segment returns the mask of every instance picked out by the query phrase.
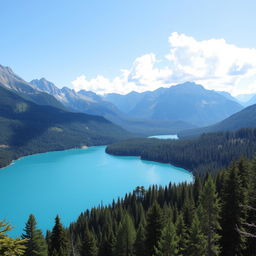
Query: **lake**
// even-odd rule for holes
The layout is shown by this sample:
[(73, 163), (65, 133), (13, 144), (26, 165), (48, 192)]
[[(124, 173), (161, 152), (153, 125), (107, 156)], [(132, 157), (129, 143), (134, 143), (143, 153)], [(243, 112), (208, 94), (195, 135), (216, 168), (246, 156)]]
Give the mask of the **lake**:
[(153, 136), (149, 136), (149, 138), (166, 139), (178, 139), (178, 136), (176, 135), (155, 135)]
[(0, 219), (6, 219), (17, 228), (9, 234), (15, 236), (21, 234), (29, 214), (31, 213), (35, 215), (38, 223), (38, 227), (45, 231), (53, 228), (55, 215), (59, 214), (63, 223), (67, 225), (72, 221), (76, 220), (80, 213), (89, 208), (103, 204), (105, 205), (111, 203), (113, 199), (124, 196), (126, 192), (131, 192), (137, 186), (145, 186), (146, 188), (150, 185), (155, 184), (168, 185), (170, 181), (174, 183), (185, 182), (193, 182), (193, 176), (187, 171), (170, 165), (148, 161), (144, 161), (137, 157), (126, 157), (112, 156), (105, 153), (105, 146), (99, 146), (86, 149), (77, 149), (39, 154), (25, 157), (16, 161), (11, 165), (4, 169), (0, 170), (0, 203), (1, 207), (0, 212)]

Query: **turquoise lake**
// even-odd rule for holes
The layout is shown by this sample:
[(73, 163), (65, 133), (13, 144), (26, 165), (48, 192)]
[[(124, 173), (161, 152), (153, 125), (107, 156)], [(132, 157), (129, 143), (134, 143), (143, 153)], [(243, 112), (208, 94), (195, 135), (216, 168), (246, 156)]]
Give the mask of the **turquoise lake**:
[(166, 139), (178, 139), (178, 136), (176, 135), (155, 135), (153, 136), (149, 136), (149, 138)]
[(1, 207), (0, 212), (0, 219), (7, 219), (16, 229), (9, 234), (16, 236), (21, 234), (29, 214), (31, 213), (35, 215), (38, 223), (38, 227), (45, 231), (53, 228), (55, 215), (59, 214), (63, 224), (67, 225), (72, 221), (76, 220), (80, 213), (90, 208), (101, 204), (105, 205), (111, 203), (113, 199), (124, 196), (126, 192), (131, 192), (137, 186), (143, 186), (147, 187), (152, 184), (167, 185), (171, 182), (175, 183), (184, 182), (193, 182), (193, 176), (187, 171), (167, 164), (163, 164), (149, 161), (144, 161), (137, 157), (119, 157), (106, 154), (104, 146), (85, 149), (77, 149), (40, 154), (36, 155), (28, 156), (16, 161), (8, 167), (0, 170), (0, 203)]

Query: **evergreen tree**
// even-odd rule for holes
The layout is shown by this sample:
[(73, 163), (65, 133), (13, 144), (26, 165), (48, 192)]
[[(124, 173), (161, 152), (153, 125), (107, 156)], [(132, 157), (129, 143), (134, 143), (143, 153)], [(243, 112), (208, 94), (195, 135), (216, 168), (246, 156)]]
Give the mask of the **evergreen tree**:
[(196, 207), (197, 206), (199, 201), (199, 197), (201, 193), (202, 187), (201, 180), (199, 176), (197, 176), (196, 175), (194, 184), (193, 189), (193, 196), (195, 203)]
[(37, 223), (35, 217), (31, 214), (27, 222), (24, 230), (24, 234), (22, 235), (22, 239), (26, 239), (25, 246), (26, 246), (26, 250), (25, 251), (24, 256), (46, 256), (48, 255), (47, 246), (46, 242), (41, 230), (36, 228)]
[(220, 229), (219, 218), (220, 209), (220, 205), (218, 197), (216, 191), (215, 184), (210, 174), (207, 179), (203, 188), (203, 190), (200, 196), (200, 218), (202, 226), (203, 231), (207, 239), (207, 248), (206, 255), (209, 256), (215, 256), (219, 255), (220, 250), (218, 242), (219, 240), (219, 236), (218, 232)]
[(186, 254), (185, 253), (185, 250), (187, 246), (187, 230), (184, 222), (183, 215), (181, 214), (179, 214), (178, 218), (177, 216), (176, 229), (176, 233), (178, 237), (178, 252), (182, 255)]
[(170, 221), (169, 220), (166, 226), (163, 230), (161, 239), (158, 243), (158, 245), (155, 249), (155, 255), (158, 256), (177, 256), (178, 254), (178, 238), (176, 234), (175, 225)]
[(99, 252), (99, 256), (114, 256), (116, 243), (116, 239), (112, 231), (111, 231), (109, 235), (105, 235), (101, 244), (101, 246)]
[(194, 204), (192, 201), (187, 199), (188, 200), (185, 200), (182, 211), (183, 211), (183, 216), (186, 227), (190, 227), (192, 223), (193, 220), (194, 210), (195, 209)]
[(69, 247), (67, 235), (65, 230), (60, 221), (60, 219), (58, 215), (55, 219), (55, 224), (52, 231), (50, 241), (49, 252), (49, 256), (69, 256)]
[(244, 197), (243, 193), (244, 191), (241, 185), (241, 182), (236, 165), (233, 165), (227, 173), (227, 177), (224, 184), (222, 200), (221, 221), (220, 219), (222, 229), (221, 233), (221, 237), (220, 241), (222, 249), (221, 251), (221, 255), (226, 256), (241, 256), (243, 251), (245, 248), (245, 239), (243, 235), (237, 229), (243, 230), (242, 224), (245, 220), (241, 217), (244, 216), (243, 211), (243, 207), (244, 203), (243, 201)]
[(189, 230), (188, 240), (187, 244), (186, 253), (185, 255), (194, 256), (205, 256), (206, 254), (206, 248), (207, 244), (205, 235), (204, 235), (202, 230), (200, 224), (197, 214), (196, 213), (193, 219), (191, 227)]
[(157, 249), (157, 247), (162, 235), (163, 225), (164, 225), (162, 209), (160, 208), (159, 204), (155, 202), (149, 210), (147, 216), (146, 235), (146, 244), (147, 256), (152, 256), (154, 253), (156, 247)]
[(125, 213), (121, 221), (118, 231), (117, 235), (116, 254), (118, 256), (129, 256), (133, 255), (133, 248), (136, 237), (136, 231), (132, 220), (129, 214), (127, 213)]
[(248, 212), (246, 224), (244, 226), (245, 231), (247, 234), (245, 235), (247, 239), (247, 244), (246, 253), (245, 251), (246, 256), (255, 256), (256, 254), (256, 238), (253, 236), (256, 236), (256, 227), (253, 225), (256, 225), (256, 198), (255, 194), (256, 188), (256, 155), (255, 155), (251, 162), (251, 165), (246, 164), (247, 168), (249, 167), (249, 174), (248, 179), (249, 183), (248, 196), (248, 204), (247, 208)]
[(81, 256), (97, 256), (98, 249), (97, 248), (96, 241), (92, 232), (91, 232), (87, 229), (85, 233), (84, 238), (82, 242), (81, 252), (80, 250), (80, 252)]
[(145, 230), (143, 226), (144, 225), (140, 225), (136, 235), (136, 238), (134, 246), (135, 254), (137, 256), (146, 256), (145, 238)]
[(0, 221), (0, 255), (3, 256), (19, 256), (23, 254), (26, 248), (24, 244), (26, 241), (27, 240), (22, 240), (18, 238), (16, 239), (10, 238), (6, 233), (14, 228), (7, 223), (3, 221)]

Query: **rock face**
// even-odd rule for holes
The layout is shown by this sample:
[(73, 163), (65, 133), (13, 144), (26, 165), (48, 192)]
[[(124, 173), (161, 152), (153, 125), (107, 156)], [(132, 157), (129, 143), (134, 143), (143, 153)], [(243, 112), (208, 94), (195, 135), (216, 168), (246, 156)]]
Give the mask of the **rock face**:
[(13, 91), (23, 98), (31, 101), (41, 105), (48, 105), (56, 107), (64, 110), (64, 106), (56, 99), (51, 95), (45, 92), (43, 92), (39, 90), (34, 86), (24, 80), (14, 73), (11, 68), (0, 65), (0, 86), (8, 89)]

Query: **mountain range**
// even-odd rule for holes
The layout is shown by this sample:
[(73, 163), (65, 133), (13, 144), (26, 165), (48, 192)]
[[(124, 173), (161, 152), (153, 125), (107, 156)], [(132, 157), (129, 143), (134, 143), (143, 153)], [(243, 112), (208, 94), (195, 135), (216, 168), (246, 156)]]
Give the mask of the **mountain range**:
[[(102, 117), (132, 133), (139, 135), (146, 136), (158, 134), (171, 134), (178, 133), (182, 135), (189, 134), (195, 131), (201, 131), (205, 129), (210, 131), (216, 129), (211, 127), (217, 127), (228, 118), (244, 108), (235, 97), (226, 92), (207, 90), (202, 86), (194, 83), (188, 82), (167, 88), (160, 88), (154, 91), (147, 91), (142, 93), (132, 92), (125, 95), (117, 94), (112, 93), (102, 96), (93, 92), (82, 90), (78, 92), (67, 87), (59, 88), (44, 78), (31, 80), (31, 82), (27, 82), (14, 73), (9, 67), (0, 66), (0, 87), (7, 89), (23, 99), (37, 104), (43, 106), (50, 106), (66, 112), (81, 113)], [(256, 101), (256, 95), (254, 100), (252, 96), (251, 102)], [(208, 127), (206, 128), (199, 128), (197, 127)], [(215, 128), (218, 130), (222, 128)]]
[(130, 115), (137, 118), (143, 118), (153, 120), (177, 120), (186, 122), (196, 126), (201, 126), (213, 124), (239, 111), (243, 108), (237, 101), (232, 100), (232, 98), (228, 99), (226, 95), (224, 96), (217, 92), (206, 89), (202, 86), (194, 83), (188, 82), (167, 88), (160, 88), (154, 91), (150, 91), (142, 93), (133, 92), (126, 95), (111, 94), (106, 96), (106, 99), (110, 101), (125, 112)]
[(64, 86), (61, 90), (52, 83), (43, 78), (39, 79), (33, 79), (30, 83), (39, 90), (43, 92), (48, 93), (55, 97), (62, 105), (70, 111), (86, 113), (89, 114), (102, 116), (114, 123), (122, 127), (128, 131), (139, 135), (148, 136), (153, 134), (172, 133), (177, 133), (178, 131), (196, 127), (195, 125), (192, 125), (182, 120), (154, 120), (143, 118), (145, 117), (138, 118), (132, 115), (130, 115), (120, 110), (118, 106), (113, 103), (109, 101), (104, 97), (102, 97), (92, 92), (83, 90), (77, 92)]

